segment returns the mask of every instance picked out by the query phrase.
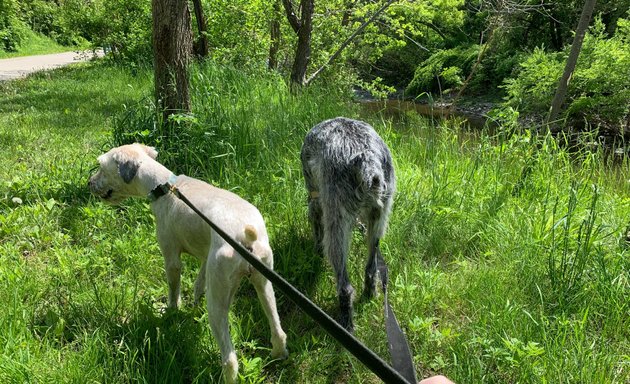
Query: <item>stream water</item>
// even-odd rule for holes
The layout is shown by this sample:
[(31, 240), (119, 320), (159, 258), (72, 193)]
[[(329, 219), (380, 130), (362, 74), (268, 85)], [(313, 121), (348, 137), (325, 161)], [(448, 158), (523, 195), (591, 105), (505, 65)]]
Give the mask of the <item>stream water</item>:
[[(469, 109), (453, 108), (449, 105), (418, 103), (412, 101), (398, 100), (384, 100), (362, 99), (358, 102), (366, 112), (379, 113), (386, 117), (397, 119), (412, 111), (420, 115), (433, 120), (438, 124), (443, 120), (454, 119), (462, 120), (469, 130), (460, 131), (460, 135), (464, 135), (468, 139), (479, 134), (484, 127), (488, 133), (494, 132), (498, 126), (496, 122), (485, 115), (484, 111), (490, 109), (485, 106)], [(561, 141), (560, 144), (568, 145), (572, 151), (583, 149), (593, 151), (602, 148), (606, 159), (611, 159), (618, 164), (630, 154), (630, 147), (618, 137), (601, 135), (596, 138), (579, 138), (575, 136), (568, 142)]]
[(486, 117), (480, 113), (464, 110), (457, 108), (452, 108), (448, 105), (435, 105), (416, 103), (412, 101), (396, 100), (362, 100), (358, 102), (363, 106), (366, 111), (381, 113), (385, 116), (389, 117), (398, 118), (411, 111), (418, 113), (419, 115), (438, 120), (443, 120), (451, 118), (459, 118), (464, 120), (472, 129), (480, 129), (490, 125), (495, 125)]

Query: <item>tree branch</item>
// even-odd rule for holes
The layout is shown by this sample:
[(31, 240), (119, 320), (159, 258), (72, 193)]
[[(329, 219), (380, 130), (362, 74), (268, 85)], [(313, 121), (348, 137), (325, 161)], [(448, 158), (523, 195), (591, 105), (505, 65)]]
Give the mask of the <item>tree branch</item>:
[(349, 37), (344, 41), (334, 54), (330, 56), (326, 63), (323, 65), (316, 71), (306, 80), (305, 85), (309, 84), (328, 66), (337, 58), (340, 54), (356, 37), (359, 34), (396, 0), (389, 0), (380, 8), (366, 21)]
[(293, 5), (291, 0), (282, 0), (282, 1), (288, 21), (292, 28), (296, 33), (298, 32), (302, 25), (302, 24), (299, 19), (295, 13), (293, 9)]

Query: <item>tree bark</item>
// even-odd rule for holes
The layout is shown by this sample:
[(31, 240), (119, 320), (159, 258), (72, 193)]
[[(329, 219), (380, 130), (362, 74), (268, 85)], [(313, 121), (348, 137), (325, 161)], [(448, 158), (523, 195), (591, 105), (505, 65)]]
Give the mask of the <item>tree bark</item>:
[(192, 48), (191, 19), (187, 0), (152, 0), (153, 28), (153, 34), (152, 39), (154, 55), (154, 69), (156, 104), (163, 115), (164, 123), (172, 113), (190, 112), (190, 101), (188, 75), (187, 69), (190, 59)]
[(567, 92), (569, 81), (575, 69), (585, 35), (587, 29), (597, 0), (586, 0), (582, 12), (578, 25), (576, 29), (575, 35), (562, 77), (559, 82), (555, 95), (553, 99), (548, 117), (547, 122), (551, 131), (557, 131), (556, 121), (558, 117)]
[(306, 73), (310, 59), (311, 47), (312, 19), (314, 11), (314, 0), (301, 0), (300, 4), (301, 14), (299, 20), (293, 9), (293, 5), (291, 0), (282, 0), (288, 20), (291, 26), (298, 36), (298, 40), (291, 75), (291, 79), (292, 89), (296, 86), (302, 87), (306, 81)]
[(205, 17), (204, 17), (202, 5), (200, 0), (193, 0), (194, 9), (196, 22), (199, 34), (199, 39), (195, 51), (196, 55), (201, 58), (205, 58), (208, 57), (209, 52), (207, 34)]

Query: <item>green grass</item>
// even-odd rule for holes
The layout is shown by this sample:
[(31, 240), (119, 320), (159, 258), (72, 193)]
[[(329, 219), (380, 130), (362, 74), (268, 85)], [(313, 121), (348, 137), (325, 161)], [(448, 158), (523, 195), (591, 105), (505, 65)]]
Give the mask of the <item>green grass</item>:
[(25, 29), (25, 36), (16, 52), (6, 52), (0, 49), (0, 59), (34, 55), (40, 55), (65, 52), (80, 49), (88, 49), (87, 45), (83, 47), (72, 46), (70, 47), (61, 45), (49, 37), (35, 33), (28, 29)]
[[(112, 145), (139, 140), (159, 147), (161, 160), (173, 169), (233, 190), (257, 205), (267, 220), (277, 271), (334, 316), (337, 304), (330, 266), (313, 254), (299, 159), (300, 142), (311, 125), (336, 115), (359, 116), (373, 124), (393, 151), (398, 179), (398, 192), (383, 250), (391, 270), (390, 300), (411, 344), (419, 377), (441, 372), (459, 383), (586, 383), (624, 383), (630, 381), (630, 257), (625, 237), (630, 211), (628, 192), (628, 163), (612, 164), (602, 153), (568, 152), (549, 138), (469, 132), (452, 123), (439, 127), (410, 114), (395, 122), (364, 112), (347, 102), (346, 92), (326, 83), (293, 97), (279, 77), (209, 64), (191, 72), (194, 116), (178, 116), (172, 127), (179, 139), (173, 140), (154, 126), (150, 73), (140, 72), (133, 76), (120, 69), (88, 65), (59, 70), (0, 85), (0, 304), (0, 382), (217, 382), (220, 377), (220, 355), (209, 331), (204, 308), (192, 308), (192, 285), (199, 265), (186, 256), (183, 283), (184, 307), (178, 312), (164, 312), (167, 287), (147, 201), (131, 200), (117, 208), (104, 205), (88, 194), (86, 183), (97, 156)], [(229, 316), (245, 383), (376, 383), (380, 381), (280, 293), (276, 291), (282, 323), (288, 335), (289, 359), (281, 363), (269, 360), (269, 330), (253, 289), (244, 282)], [(356, 335), (378, 354), (387, 358), (381, 298), (356, 305)], [(360, 231), (355, 232), (349, 266), (354, 287), (360, 292), (366, 251)]]

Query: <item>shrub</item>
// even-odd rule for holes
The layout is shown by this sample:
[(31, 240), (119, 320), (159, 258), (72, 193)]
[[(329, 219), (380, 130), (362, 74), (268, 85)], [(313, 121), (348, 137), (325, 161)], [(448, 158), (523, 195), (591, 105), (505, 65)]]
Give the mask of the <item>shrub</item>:
[[(77, 0), (69, 0), (62, 2), (56, 2), (40, 0), (24, 0), (19, 2), (19, 16), (33, 32), (47, 36), (51, 38), (61, 45), (77, 45), (84, 41), (82, 28), (76, 26), (71, 23), (75, 15), (67, 13), (67, 9), (73, 4), (78, 3)], [(82, 3), (80, 7), (84, 10), (91, 6)]]
[(18, 6), (16, 0), (0, 0), (0, 50), (9, 51), (15, 51), (24, 37), (24, 31), (25, 27), (21, 21), (17, 18)]
[[(609, 38), (605, 36), (603, 23), (598, 19), (585, 38), (579, 59), (568, 89), (565, 104), (564, 117), (574, 124), (581, 122), (597, 125), (619, 132), (627, 121), (630, 108), (628, 101), (630, 97), (630, 22), (620, 18), (616, 35)], [(502, 87), (507, 91), (506, 102), (502, 105), (524, 112), (543, 115), (549, 108), (565, 63), (570, 47), (566, 47), (564, 51), (557, 53), (547, 53), (541, 48), (537, 48), (521, 63), (517, 77), (507, 79)]]
[(151, 32), (152, 25), (151, 12), (151, 3), (146, 1), (124, 0), (97, 0), (87, 6), (78, 0), (66, 1), (65, 12), (72, 28), (79, 30), (85, 38), (92, 42), (93, 46), (105, 48), (110, 53), (110, 58), (117, 62), (136, 63), (146, 63), (152, 61)]
[(433, 92), (446, 93), (452, 88), (461, 85), (465, 77), (470, 71), (471, 67), (478, 56), (480, 45), (473, 45), (437, 51), (416, 68), (413, 80), (408, 85), (406, 91), (411, 94), (417, 95), (428, 92)]

